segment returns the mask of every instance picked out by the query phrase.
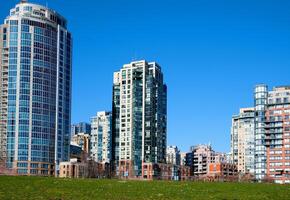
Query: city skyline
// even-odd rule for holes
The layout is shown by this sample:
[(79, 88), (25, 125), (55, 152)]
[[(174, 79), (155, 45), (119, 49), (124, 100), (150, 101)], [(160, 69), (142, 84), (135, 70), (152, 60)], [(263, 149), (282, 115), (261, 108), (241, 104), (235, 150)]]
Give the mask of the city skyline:
[[(279, 3), (272, 1), (263, 4), (240, 1), (217, 4), (212, 1), (190, 3), (189, 0), (179, 4), (161, 6), (161, 2), (135, 3), (126, 0), (124, 5), (111, 1), (94, 3), (90, 1), (79, 5), (78, 1), (70, 2), (63, 2), (64, 6), (59, 6), (57, 1), (48, 1), (50, 7), (65, 16), (70, 22), (69, 26), (74, 35), (74, 50), (72, 123), (89, 120), (99, 110), (111, 110), (112, 74), (125, 63), (131, 62), (130, 58), (155, 60), (164, 67), (165, 80), (168, 85), (168, 145), (177, 145), (182, 151), (187, 151), (192, 144), (211, 142), (218, 151), (229, 152), (231, 118), (233, 114), (237, 114), (240, 107), (248, 107), (253, 105), (253, 94), (254, 86), (259, 83), (265, 83), (270, 87), (289, 84), (287, 75), (289, 71), (289, 26), (289, 13), (285, 13), (289, 7), (289, 2)], [(0, 0), (1, 6), (0, 10), (1, 20), (7, 16), (7, 11), (20, 1), (8, 1)], [(91, 35), (83, 33), (77, 29), (83, 25), (90, 31)], [(278, 76), (272, 75), (272, 68), (282, 72)], [(46, 5), (46, 1), (34, 0), (30, 2)], [(191, 9), (196, 6), (193, 11), (187, 12), (186, 5)], [(94, 44), (87, 53), (88, 44)], [(153, 21), (149, 15), (157, 16)], [(204, 125), (210, 120), (211, 126)], [(169, 11), (176, 13), (171, 15)], [(135, 9), (141, 7), (141, 10)]]

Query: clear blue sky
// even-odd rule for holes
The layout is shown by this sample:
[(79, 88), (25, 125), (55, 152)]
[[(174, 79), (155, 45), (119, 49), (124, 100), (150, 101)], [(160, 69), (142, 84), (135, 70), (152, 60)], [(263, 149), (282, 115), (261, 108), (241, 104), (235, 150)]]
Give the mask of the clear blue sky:
[[(237, 113), (240, 107), (253, 106), (253, 86), (258, 83), (266, 83), (270, 86), (290, 84), (290, 1), (284, 0), (185, 0), (121, 0), (30, 0), (44, 5), (48, 2), (49, 7), (56, 10), (68, 19), (68, 26), (74, 37), (73, 76), (72, 122), (87, 121), (98, 111), (111, 109), (111, 94), (113, 72), (135, 58), (158, 62), (162, 67), (168, 87), (168, 144), (177, 145), (183, 150), (187, 150), (193, 144), (211, 142), (217, 151), (229, 151), (231, 118), (232, 114)], [(9, 9), (18, 1), (14, 0), (0, 0), (0, 13), (1, 21), (9, 13)]]

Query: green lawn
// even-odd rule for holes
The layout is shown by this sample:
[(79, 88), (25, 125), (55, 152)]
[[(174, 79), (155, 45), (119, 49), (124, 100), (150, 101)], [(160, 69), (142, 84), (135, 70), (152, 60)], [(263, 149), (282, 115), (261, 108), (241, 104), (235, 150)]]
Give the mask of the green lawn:
[(290, 199), (290, 185), (262, 184), (230, 183), (214, 183), (192, 182), (176, 182), (154, 181), (132, 181), (110, 180), (82, 179), (60, 179), (52, 178), (30, 177), (16, 177), (0, 176), (0, 200), (9, 199), (78, 199), (126, 200), (133, 199), (163, 199), (165, 200), (172, 199), (176, 200), (181, 199), (191, 200), (192, 199), (200, 200), (219, 199), (234, 199), (257, 200)]

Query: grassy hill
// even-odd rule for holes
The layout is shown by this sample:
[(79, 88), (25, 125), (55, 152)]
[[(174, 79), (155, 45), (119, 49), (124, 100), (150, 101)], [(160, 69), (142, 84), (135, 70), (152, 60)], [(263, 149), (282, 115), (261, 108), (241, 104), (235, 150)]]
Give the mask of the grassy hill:
[(132, 181), (110, 180), (84, 179), (63, 179), (40, 177), (16, 177), (0, 176), (0, 200), (9, 199), (83, 199), (122, 200), (155, 199), (169, 200), (190, 199), (203, 200), (218, 199), (222, 200), (229, 199), (262, 200), (285, 199), (290, 200), (290, 185), (262, 184), (236, 183), (214, 183), (192, 182), (176, 182), (154, 181)]

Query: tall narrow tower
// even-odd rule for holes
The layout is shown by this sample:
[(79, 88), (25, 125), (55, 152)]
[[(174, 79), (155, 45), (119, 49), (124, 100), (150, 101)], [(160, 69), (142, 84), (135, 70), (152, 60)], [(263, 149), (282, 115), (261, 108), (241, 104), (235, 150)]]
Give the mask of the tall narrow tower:
[(233, 163), (237, 165), (238, 171), (243, 174), (248, 173), (254, 174), (254, 162), (255, 156), (254, 158), (255, 146), (255, 125), (254, 127), (255, 115), (254, 108), (241, 108), (239, 114), (232, 117), (231, 140), (231, 159)]
[(255, 116), (255, 175), (256, 179), (261, 181), (266, 175), (267, 159), (265, 141), (266, 137), (265, 133), (265, 123), (266, 119), (265, 115), (267, 108), (268, 89), (267, 85), (261, 84), (262, 85), (257, 85), (255, 88), (254, 94)]
[(143, 60), (124, 65), (122, 69), (114, 74), (113, 101), (112, 125), (113, 145), (113, 159), (117, 167), (116, 170), (118, 176), (132, 177), (141, 176), (143, 163), (164, 163), (166, 158), (166, 121), (167, 115), (166, 110), (167, 94), (167, 90), (166, 86), (163, 82), (163, 75), (161, 71), (161, 67), (155, 62), (148, 63)]
[(26, 175), (57, 175), (58, 167), (58, 162), (68, 160), (70, 135), (71, 86), (72, 50), (72, 40), (71, 35), (67, 30), (67, 20), (54, 11), (43, 6), (30, 3), (23, 0), (10, 11), (9, 16), (5, 19), (4, 24), (0, 26), (0, 49), (1, 53), (0, 72), (0, 133), (1, 147), (0, 149), (1, 157), (6, 163), (7, 168), (13, 170), (14, 173)]

